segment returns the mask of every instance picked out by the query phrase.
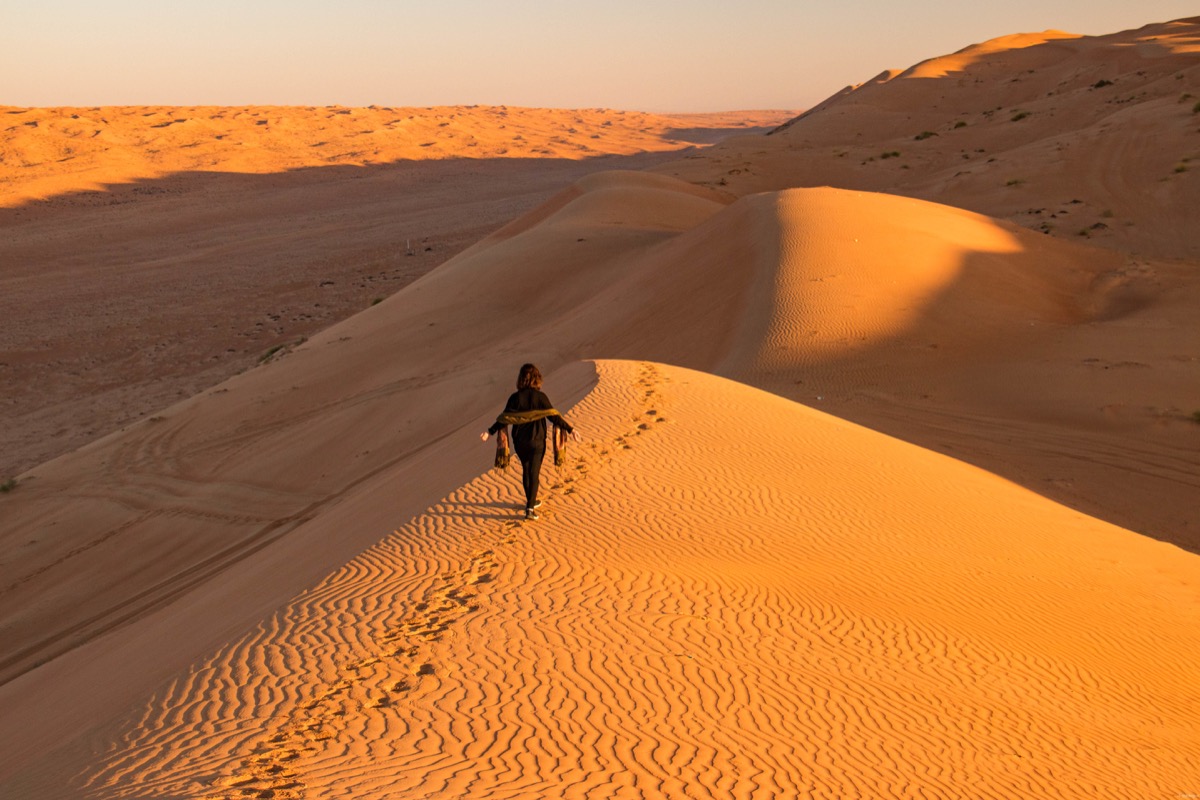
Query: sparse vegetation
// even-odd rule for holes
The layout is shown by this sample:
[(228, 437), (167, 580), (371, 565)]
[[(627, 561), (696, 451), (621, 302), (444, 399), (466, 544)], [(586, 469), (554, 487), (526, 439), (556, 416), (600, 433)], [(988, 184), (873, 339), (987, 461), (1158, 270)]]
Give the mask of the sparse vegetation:
[(268, 349), (259, 359), (259, 363), (262, 363), (268, 360), (285, 347), (287, 345), (279, 344)]
[(1188, 167), (1186, 163), (1180, 163), (1175, 166), (1173, 171), (1176, 173), (1182, 173), (1187, 171)]
[(1200, 101), (1197, 102), (1197, 103), (1193, 105), (1192, 112), (1194, 114), (1200, 113)]
[(1020, 178), (1015, 178), (1007, 181), (1005, 185), (1008, 187), (1013, 187), (1021, 185), (1025, 183), (1025, 180)]
[(1110, 219), (1114, 216), (1114, 212), (1110, 209), (1105, 209), (1101, 214), (1102, 218)]
[(1180, 104), (1185, 102), (1193, 97), (1191, 93), (1185, 92), (1180, 96), (1179, 100)]
[(1092, 87), (1094, 89), (1098, 89), (1113, 85), (1112, 81), (1106, 79), (1102, 79), (1095, 83)]
[(891, 158), (895, 158), (900, 157), (901, 153), (898, 151), (888, 151), (881, 154), (880, 158), (885, 160)]
[(1200, 410), (1197, 410), (1192, 413), (1191, 417), (1192, 421), (1196, 423), (1196, 424), (1200, 424)]
[(258, 363), (261, 364), (270, 360), (282, 351), (301, 345), (307, 340), (307, 337), (299, 337), (296, 341), (278, 344), (271, 347), (259, 358)]
[(15, 478), (9, 478), (9, 479), (0, 484), (0, 492), (5, 493), (9, 493), (18, 486)]
[(1020, 121), (1030, 116), (1029, 112), (1019, 111), (1011, 117), (1011, 121), (1014, 122)]
[(384, 299), (383, 297), (376, 297), (372, 299), (371, 304), (373, 306), (378, 304), (382, 302)]
[(938, 134), (932, 131), (925, 130), (927, 131), (923, 131), (914, 137), (914, 140), (919, 141), (923, 140), (928, 138), (937, 136)]
[(1079, 231), (1077, 235), (1086, 238), (1090, 238), (1090, 232), (1088, 228), (1084, 228)]
[(953, 125), (954, 129), (959, 129), (967, 126), (967, 122), (960, 120)]

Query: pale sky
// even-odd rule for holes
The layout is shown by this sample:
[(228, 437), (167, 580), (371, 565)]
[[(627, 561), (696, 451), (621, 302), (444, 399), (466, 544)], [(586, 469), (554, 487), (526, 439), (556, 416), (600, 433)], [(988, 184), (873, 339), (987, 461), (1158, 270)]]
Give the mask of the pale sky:
[(795, 0), (557, 0), (202, 0), (0, 0), (0, 105), (27, 106), (145, 104), (413, 106), (472, 104), (686, 111), (809, 107), (846, 85), (1002, 34), (1056, 29), (1085, 34), (1102, 34), (1200, 14), (1196, 0), (1007, 0), (979, 4), (946, 0), (853, 0), (810, 2)]

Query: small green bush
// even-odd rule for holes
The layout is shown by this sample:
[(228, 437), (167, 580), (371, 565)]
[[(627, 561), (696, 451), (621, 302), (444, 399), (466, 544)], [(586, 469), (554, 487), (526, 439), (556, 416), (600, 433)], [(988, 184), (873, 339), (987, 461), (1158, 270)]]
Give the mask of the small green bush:
[(1182, 173), (1188, 171), (1188, 167), (1185, 163), (1180, 163), (1174, 167), (1174, 173)]
[(1200, 425), (1200, 409), (1193, 412), (1191, 417), (1192, 421)]
[(1009, 187), (1019, 186), (1025, 183), (1024, 179), (1016, 178), (1007, 181), (1005, 185)]
[(1011, 121), (1014, 122), (1020, 121), (1031, 115), (1027, 112), (1022, 111), (1015, 114), (1011, 117)]
[(4, 493), (8, 493), (17, 487), (17, 479), (11, 478), (0, 484), (0, 492)]
[(938, 134), (934, 132), (926, 130), (915, 136), (913, 140), (920, 141), (928, 138), (937, 136)]
[(959, 120), (955, 124), (953, 129), (959, 129), (967, 126), (967, 122)]
[(1195, 114), (1200, 113), (1200, 101), (1199, 101), (1193, 106), (1192, 111), (1192, 113)]
[(376, 297), (372, 299), (371, 304), (373, 306), (378, 304), (382, 302), (384, 299), (383, 297)]
[(1113, 85), (1112, 81), (1104, 79), (1100, 79), (1097, 83), (1093, 84), (1092, 89), (1098, 89)]
[(885, 160), (891, 158), (897, 158), (901, 155), (899, 151), (889, 151), (881, 154), (880, 158)]
[(259, 363), (265, 362), (285, 347), (287, 345), (279, 344), (268, 349), (259, 359)]

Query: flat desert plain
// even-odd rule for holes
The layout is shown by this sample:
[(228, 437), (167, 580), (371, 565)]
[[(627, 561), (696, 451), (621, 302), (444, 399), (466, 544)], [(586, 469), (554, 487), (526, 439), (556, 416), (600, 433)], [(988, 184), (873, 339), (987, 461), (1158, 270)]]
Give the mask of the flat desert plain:
[[(851, 87), (770, 132), (736, 136), (637, 170), (590, 171), (396, 291), (225, 379), (21, 473), (1, 500), (0, 795), (25, 798), (790, 797), (1182, 797), (1200, 792), (1200, 223), (1200, 18), (1091, 38), (1056, 32), (1003, 37)], [(497, 471), (479, 434), (496, 418), (523, 361), (541, 365), (548, 394), (583, 437), (544, 470), (541, 520), (525, 522), (514, 471)], [(349, 203), (267, 168), (257, 180), (289, 187), (295, 205)], [(292, 235), (253, 220), (240, 235), (279, 248)], [(332, 263), (356, 237), (341, 222), (321, 246)], [(410, 248), (408, 232), (376, 220), (381, 249)], [(10, 213), (52, 215), (54, 196), (16, 202)], [(229, 283), (217, 302), (236, 308), (244, 297)], [(630, 133), (629, 158), (655, 148)], [(471, 134), (487, 147), (498, 134), (485, 125)], [(162, 337), (187, 338), (164, 321)]]

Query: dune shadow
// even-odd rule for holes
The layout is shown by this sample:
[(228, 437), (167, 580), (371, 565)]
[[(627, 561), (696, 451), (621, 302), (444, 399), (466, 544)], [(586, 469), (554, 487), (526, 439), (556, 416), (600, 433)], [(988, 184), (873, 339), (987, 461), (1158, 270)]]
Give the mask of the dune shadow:
[(425, 512), (439, 516), (480, 520), (501, 521), (514, 520), (523, 518), (524, 505), (517, 502), (488, 501), (475, 503), (465, 502), (443, 503), (438, 505), (436, 511)]

